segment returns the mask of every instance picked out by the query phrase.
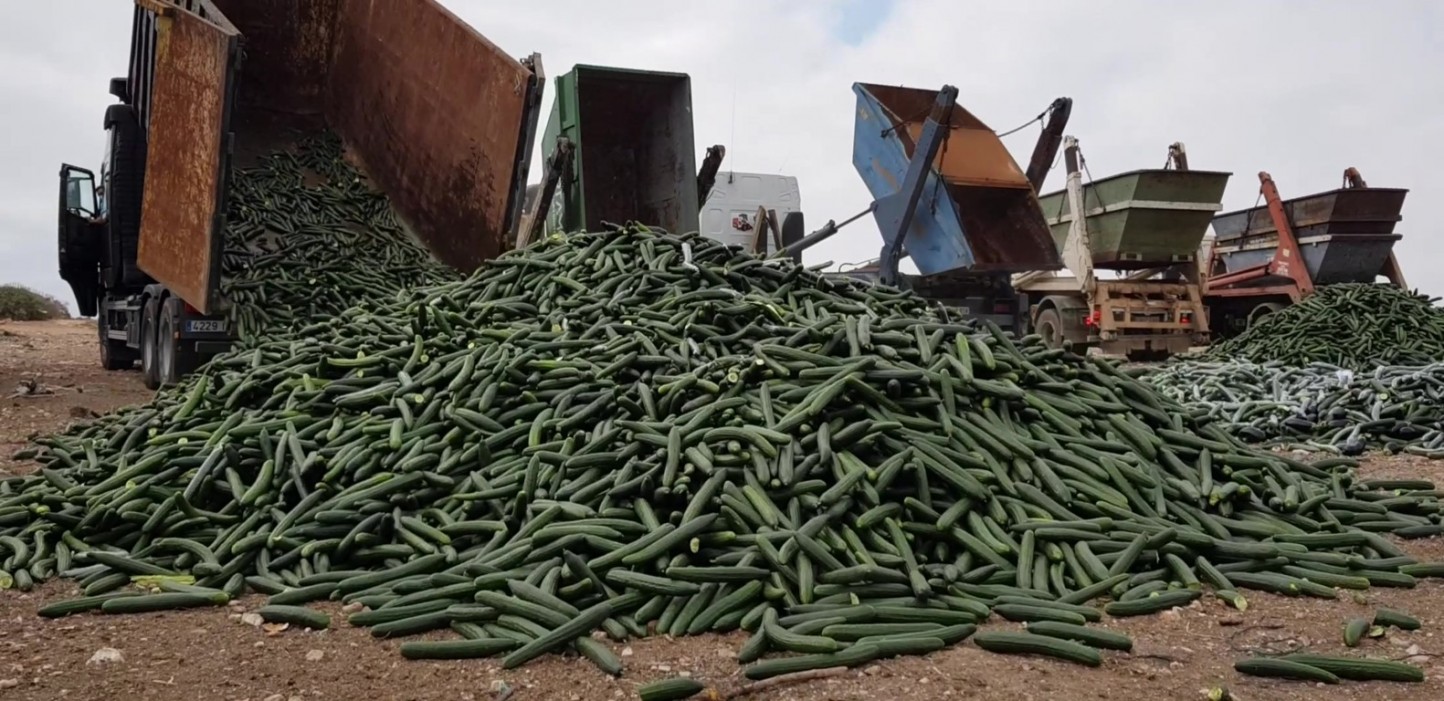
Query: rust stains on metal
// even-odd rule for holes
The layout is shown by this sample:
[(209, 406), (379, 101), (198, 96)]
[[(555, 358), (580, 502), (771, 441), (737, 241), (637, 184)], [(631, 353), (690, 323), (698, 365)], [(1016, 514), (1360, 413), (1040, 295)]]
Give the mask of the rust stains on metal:
[(226, 88), (233, 34), (179, 8), (158, 21), (155, 80), (151, 102), (150, 130), (138, 258), (140, 268), (203, 312), (210, 312), (215, 250), (213, 234), (217, 212)]
[[(933, 164), (947, 183), (959, 185), (1014, 188), (1032, 188), (1025, 174), (990, 127), (960, 105), (955, 104), (950, 114), (948, 135)], [(865, 85), (887, 111), (909, 157), (914, 151), (928, 117), (932, 112), (937, 95), (934, 91), (870, 84)]]
[(433, 1), (375, 2), (368, 0), (340, 0), (326, 102), (329, 121), (360, 159), (406, 223), (439, 260), (467, 273), (509, 248), (506, 214), (531, 71)]
[(243, 106), (293, 114), (319, 114), (323, 112), (337, 13), (342, 0), (214, 0), (216, 5), (244, 35), (245, 55), (238, 100)]

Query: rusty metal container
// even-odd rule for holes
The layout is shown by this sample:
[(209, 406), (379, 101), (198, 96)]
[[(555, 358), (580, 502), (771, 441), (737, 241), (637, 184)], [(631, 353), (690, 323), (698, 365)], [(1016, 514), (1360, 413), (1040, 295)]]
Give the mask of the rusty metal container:
[[(1283, 205), (1296, 237), (1301, 238), (1337, 234), (1393, 234), (1396, 225), (1402, 218), (1400, 214), (1408, 189), (1367, 187), (1363, 188), (1343, 188), (1286, 200)], [(1216, 215), (1211, 223), (1220, 244), (1241, 239), (1255, 240), (1276, 238), (1277, 230), (1266, 205)]]
[(290, 146), (296, 131), (328, 126), (342, 137), (348, 156), (389, 199), (399, 219), (441, 261), (467, 273), (507, 248), (522, 205), (544, 78), (537, 55), (521, 61), (510, 56), (433, 0), (137, 0), (129, 83), (149, 143), (138, 257), (140, 268), (206, 314), (218, 306), (219, 264), (230, 159)]
[[(923, 195), (906, 236), (906, 251), (923, 276), (953, 271), (1006, 272), (1061, 269), (1063, 263), (1051, 237), (1030, 182), (991, 128), (961, 106), (953, 106), (949, 133), (927, 178)], [(854, 138), (853, 164), (875, 198), (885, 197), (899, 190), (928, 115), (937, 97), (937, 91), (871, 84), (857, 83), (852, 87), (857, 97)]]

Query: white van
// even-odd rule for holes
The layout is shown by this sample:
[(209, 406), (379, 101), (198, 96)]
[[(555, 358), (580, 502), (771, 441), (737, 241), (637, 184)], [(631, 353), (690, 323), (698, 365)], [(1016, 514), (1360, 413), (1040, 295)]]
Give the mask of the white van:
[[(756, 232), (756, 217), (759, 207), (775, 210), (780, 225), (788, 213), (801, 211), (799, 184), (796, 177), (788, 176), (724, 171), (717, 174), (716, 181), (701, 211), (700, 232), (703, 236), (750, 249)], [(770, 235), (766, 243), (767, 253), (775, 252), (778, 248)]]

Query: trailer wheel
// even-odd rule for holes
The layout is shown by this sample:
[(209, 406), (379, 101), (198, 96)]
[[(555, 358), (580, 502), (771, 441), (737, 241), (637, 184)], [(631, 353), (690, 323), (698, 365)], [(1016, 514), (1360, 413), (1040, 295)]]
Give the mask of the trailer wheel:
[(160, 384), (164, 386), (171, 386), (179, 384), (184, 376), (195, 370), (199, 364), (197, 354), (178, 338), (178, 324), (182, 309), (181, 299), (174, 297), (168, 297), (160, 309), (158, 324), (158, 335), (156, 344), (159, 363), (158, 373)]
[(1045, 346), (1051, 349), (1064, 348), (1066, 344), (1061, 317), (1057, 309), (1049, 307), (1040, 312), (1034, 325), (1033, 332), (1041, 336)]
[(131, 368), (134, 364), (135, 357), (131, 349), (122, 342), (118, 342), (109, 338), (110, 325), (107, 312), (102, 305), (97, 305), (97, 321), (101, 366), (107, 370), (122, 370)]
[(155, 298), (148, 298), (142, 310), (141, 323), (141, 362), (144, 385), (149, 389), (155, 390), (160, 386), (158, 364), (156, 321), (158, 305)]
[(1268, 315), (1283, 309), (1285, 305), (1277, 302), (1265, 302), (1254, 307), (1249, 313), (1246, 328), (1252, 328)]

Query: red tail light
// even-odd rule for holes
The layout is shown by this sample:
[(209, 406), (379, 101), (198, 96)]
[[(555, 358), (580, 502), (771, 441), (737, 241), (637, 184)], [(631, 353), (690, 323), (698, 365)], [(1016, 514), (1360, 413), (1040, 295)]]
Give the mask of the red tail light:
[(187, 314), (192, 315), (201, 315), (200, 311), (189, 303), (184, 303), (184, 310)]
[(1100, 325), (1101, 317), (1101, 313), (1096, 307), (1084, 321), (1087, 326), (1096, 328)]
[(992, 311), (996, 314), (1011, 314), (1013, 310), (1012, 305), (1005, 303), (996, 303)]

